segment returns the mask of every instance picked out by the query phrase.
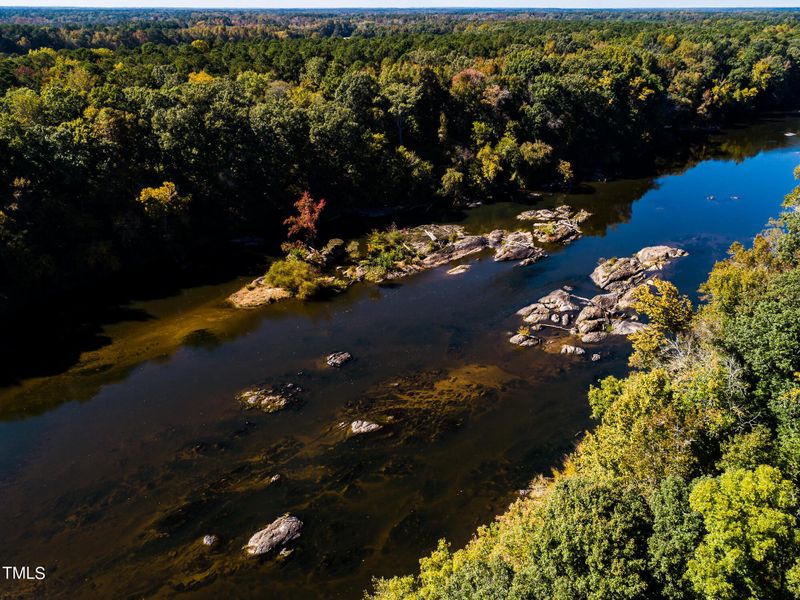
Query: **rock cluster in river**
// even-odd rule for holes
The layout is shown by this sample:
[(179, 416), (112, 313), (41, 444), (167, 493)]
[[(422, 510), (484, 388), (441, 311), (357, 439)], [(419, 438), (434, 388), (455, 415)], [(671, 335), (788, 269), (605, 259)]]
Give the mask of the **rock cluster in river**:
[(299, 537), (303, 524), (301, 520), (296, 517), (287, 514), (278, 518), (265, 528), (253, 534), (244, 548), (245, 552), (250, 556), (256, 557), (266, 554), (277, 547), (285, 544)]
[[(609, 292), (586, 298), (573, 294), (571, 288), (557, 289), (542, 297), (536, 302), (521, 309), (517, 313), (527, 325), (525, 333), (519, 332), (509, 339), (512, 344), (523, 346), (535, 346), (542, 341), (529, 333), (548, 329), (578, 337), (582, 343), (588, 344), (604, 342), (610, 335), (629, 335), (644, 328), (632, 308), (634, 290), (643, 285), (647, 285), (657, 273), (673, 260), (688, 255), (684, 250), (667, 246), (646, 247), (630, 257), (602, 261), (591, 275), (592, 282)], [(582, 355), (585, 349), (572, 345), (564, 345), (561, 349), (561, 354)]]
[[(414, 259), (395, 262), (381, 280), (391, 280), (443, 265), (489, 249), (494, 250), (494, 261), (519, 261), (522, 266), (532, 264), (546, 257), (545, 251), (536, 245), (537, 241), (544, 243), (565, 243), (581, 236), (581, 232), (577, 225), (591, 215), (583, 210), (573, 214), (571, 208), (565, 205), (553, 210), (528, 211), (519, 216), (520, 220), (535, 220), (533, 231), (525, 230), (508, 231), (499, 229), (483, 235), (467, 234), (463, 226), (447, 224), (433, 224), (419, 226), (402, 230), (402, 244), (414, 253)], [(237, 308), (253, 308), (289, 297), (285, 290), (269, 286), (261, 276), (227, 298), (228, 303)], [(334, 240), (338, 243), (327, 250), (310, 252), (307, 261), (322, 268), (328, 268), (342, 258), (341, 240)], [(368, 275), (368, 267), (362, 263), (347, 268), (339, 267), (339, 277), (346, 282), (362, 281)], [(461, 274), (469, 268), (464, 265), (449, 270), (447, 274)], [(321, 280), (334, 280), (328, 276), (322, 276)], [(529, 218), (523, 215), (536, 215)]]

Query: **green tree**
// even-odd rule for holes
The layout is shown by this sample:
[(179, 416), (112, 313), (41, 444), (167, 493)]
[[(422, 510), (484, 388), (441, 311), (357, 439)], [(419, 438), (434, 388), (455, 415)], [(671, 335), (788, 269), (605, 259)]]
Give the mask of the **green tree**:
[(796, 512), (798, 507), (797, 488), (784, 478), (778, 468), (762, 464), (754, 470), (732, 469), (715, 478), (701, 479), (691, 492), (689, 500), (691, 508), (702, 515), (705, 534), (688, 565), (688, 576), (698, 593), (705, 598), (717, 600), (736, 599), (791, 598), (788, 576), (800, 557), (800, 533), (797, 528)]

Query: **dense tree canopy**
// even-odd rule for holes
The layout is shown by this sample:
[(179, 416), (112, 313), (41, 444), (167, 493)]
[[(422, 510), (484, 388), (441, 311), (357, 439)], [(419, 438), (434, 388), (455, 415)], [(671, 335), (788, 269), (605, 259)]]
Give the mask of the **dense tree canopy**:
[(137, 266), (186, 262), (196, 252), (244, 235), (273, 238), (303, 192), (326, 200), (329, 220), (355, 209), (482, 200), (523, 193), (546, 184), (566, 185), (598, 170), (613, 174), (648, 161), (679, 133), (797, 103), (800, 20), (796, 13), (627, 13), (411, 12), (105, 11), (2, 9), (0, 13), (0, 305), (7, 307), (33, 295), (40, 297), (88, 284)]

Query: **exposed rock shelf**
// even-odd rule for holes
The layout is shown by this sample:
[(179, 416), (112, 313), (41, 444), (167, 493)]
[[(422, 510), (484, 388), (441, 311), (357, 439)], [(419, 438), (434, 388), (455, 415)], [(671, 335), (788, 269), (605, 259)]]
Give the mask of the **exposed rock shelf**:
[[(566, 244), (582, 236), (579, 225), (592, 215), (583, 209), (576, 212), (566, 204), (556, 208), (526, 211), (516, 217), (521, 221), (533, 221), (532, 230), (495, 230), (487, 234), (475, 235), (467, 234), (463, 226), (448, 224), (430, 224), (399, 230), (390, 230), (379, 235), (390, 236), (402, 258), (392, 255), (390, 267), (381, 262), (379, 274), (375, 273), (375, 263), (368, 258), (361, 260), (348, 257), (343, 240), (332, 240), (319, 252), (307, 246), (303, 251), (304, 261), (329, 273), (335, 268), (336, 275), (319, 275), (319, 282), (341, 289), (356, 281), (368, 280), (376, 282), (401, 278), (411, 274), (441, 266), (487, 250), (494, 250), (494, 261), (517, 261), (523, 266), (532, 264), (546, 257), (546, 252), (535, 244)], [(227, 304), (237, 308), (253, 308), (287, 298), (291, 295), (287, 290), (272, 286), (265, 277), (260, 277), (230, 296)], [(449, 270), (447, 274), (462, 274), (469, 268), (465, 264)]]
[[(587, 298), (573, 294), (571, 288), (557, 289), (542, 297), (536, 302), (516, 311), (526, 325), (509, 339), (510, 343), (521, 346), (536, 346), (543, 341), (530, 333), (548, 329), (557, 334), (576, 337), (584, 344), (602, 343), (611, 335), (627, 336), (642, 329), (644, 325), (638, 321), (638, 316), (632, 307), (634, 291), (640, 286), (649, 284), (669, 262), (689, 254), (684, 250), (667, 246), (646, 247), (629, 258), (604, 260), (591, 275), (592, 281), (601, 288), (613, 291)], [(582, 348), (569, 344), (561, 346), (561, 354), (581, 355), (586, 351)]]

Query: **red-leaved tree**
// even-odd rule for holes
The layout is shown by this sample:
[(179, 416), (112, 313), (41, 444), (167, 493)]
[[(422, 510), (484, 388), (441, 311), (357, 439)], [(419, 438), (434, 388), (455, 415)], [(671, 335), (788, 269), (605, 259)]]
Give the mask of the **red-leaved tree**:
[(288, 226), (287, 238), (298, 237), (307, 242), (311, 241), (316, 237), (317, 231), (317, 223), (321, 213), (326, 204), (325, 198), (318, 201), (313, 199), (308, 191), (305, 191), (301, 197), (294, 204), (297, 214), (287, 218), (283, 224)]

